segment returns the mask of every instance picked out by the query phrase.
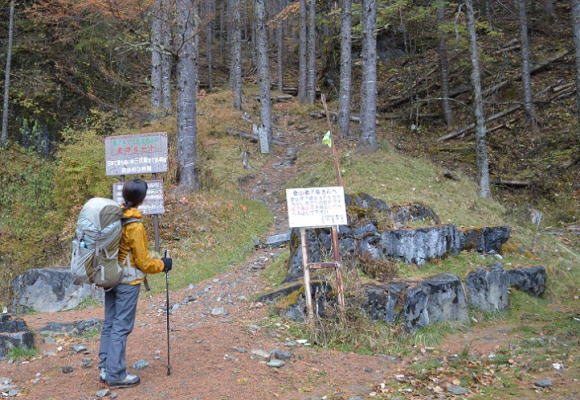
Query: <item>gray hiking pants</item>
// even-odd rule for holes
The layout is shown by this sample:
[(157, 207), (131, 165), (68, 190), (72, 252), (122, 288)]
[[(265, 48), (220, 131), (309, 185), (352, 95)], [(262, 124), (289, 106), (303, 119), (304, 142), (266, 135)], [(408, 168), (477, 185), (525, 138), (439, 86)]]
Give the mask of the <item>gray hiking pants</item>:
[(103, 329), (101, 335), (99, 355), (100, 360), (99, 365), (100, 368), (105, 368), (107, 381), (116, 381), (125, 379), (126, 375), (126, 362), (125, 358), (127, 341), (128, 335), (132, 332), (135, 321), (138, 298), (140, 289), (140, 285), (120, 284), (105, 293), (105, 317)]

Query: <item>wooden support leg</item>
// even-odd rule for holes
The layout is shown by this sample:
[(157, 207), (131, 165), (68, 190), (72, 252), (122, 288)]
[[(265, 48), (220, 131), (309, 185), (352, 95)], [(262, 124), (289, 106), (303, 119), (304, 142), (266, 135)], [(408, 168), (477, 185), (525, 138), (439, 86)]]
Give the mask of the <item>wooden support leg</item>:
[(310, 275), (308, 262), (307, 245), (305, 228), (300, 228), (301, 245), (302, 255), (302, 259), (304, 275), (304, 285), (305, 295), (308, 317), (309, 322), (312, 323), (314, 317), (312, 299), (310, 281)]
[(345, 309), (344, 288), (343, 280), (342, 271), (340, 260), (340, 251), (338, 237), (337, 227), (333, 226), (331, 229), (331, 234), (333, 249), (334, 259), (337, 264), (337, 266), (335, 270), (336, 274), (337, 284), (337, 294), (339, 309), (340, 313), (344, 316)]

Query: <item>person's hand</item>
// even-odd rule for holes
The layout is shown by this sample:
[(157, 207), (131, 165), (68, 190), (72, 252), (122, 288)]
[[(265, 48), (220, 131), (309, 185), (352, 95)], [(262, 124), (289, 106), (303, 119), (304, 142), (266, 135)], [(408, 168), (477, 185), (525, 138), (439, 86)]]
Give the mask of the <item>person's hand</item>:
[(167, 272), (166, 273), (172, 270), (172, 258), (164, 257), (160, 259), (163, 261), (164, 265), (164, 267), (163, 272)]

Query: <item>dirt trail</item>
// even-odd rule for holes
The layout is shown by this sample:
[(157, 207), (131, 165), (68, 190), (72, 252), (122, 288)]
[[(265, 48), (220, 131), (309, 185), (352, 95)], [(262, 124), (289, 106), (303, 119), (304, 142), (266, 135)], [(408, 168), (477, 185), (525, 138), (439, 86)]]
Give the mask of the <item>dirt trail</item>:
[[(378, 355), (372, 356), (325, 350), (306, 346), (285, 346), (290, 338), (283, 323), (272, 323), (266, 306), (250, 301), (256, 294), (264, 290), (267, 284), (260, 278), (260, 270), (281, 253), (281, 249), (258, 249), (249, 259), (229, 271), (199, 283), (193, 287), (171, 292), (171, 304), (180, 304), (171, 317), (171, 337), (172, 375), (166, 376), (165, 296), (161, 295), (151, 296), (142, 290), (135, 329), (130, 336), (127, 351), (128, 370), (141, 376), (143, 382), (136, 388), (113, 390), (118, 399), (233, 400), (291, 399), (318, 400), (325, 398), (339, 400), (366, 399), (383, 381), (394, 388), (389, 395), (374, 397), (417, 399), (454, 397), (446, 392), (427, 397), (396, 389), (395, 374), (412, 374), (410, 367), (430, 358), (416, 349), (403, 359)], [(22, 392), (18, 398), (45, 400), (95, 400), (97, 391), (107, 387), (98, 381), (98, 337), (57, 339), (57, 343), (45, 343), (41, 337), (36, 337), (40, 357), (29, 361), (18, 361), (11, 365), (6, 362), (0, 362), (0, 377), (9, 377)], [(281, 233), (288, 229), (285, 204), (280, 195), (281, 189), (296, 172), (295, 165), (288, 162), (287, 147), (276, 146), (267, 163), (244, 182), (242, 190), (247, 197), (260, 201), (272, 209), (275, 217), (269, 233)], [(478, 328), (449, 336), (439, 348), (441, 356), (460, 352), (466, 347), (477, 348), (482, 357), (514, 338), (506, 334), (507, 327)], [(103, 309), (99, 307), (78, 311), (29, 315), (24, 317), (30, 327), (36, 330), (51, 322), (68, 322), (82, 319), (103, 317)], [(564, 395), (578, 394), (578, 382), (569, 370), (560, 377), (550, 373), (559, 386), (552, 392), (530, 390), (531, 381), (522, 382), (530, 399), (565, 399)], [(280, 369), (268, 367), (266, 361), (252, 354), (252, 350), (274, 350), (290, 351), (293, 357)], [(316, 140), (303, 131), (291, 130), (285, 123), (283, 140), (301, 146), (310, 145)], [(86, 346), (90, 354), (75, 354), (70, 348), (78, 343)], [(131, 366), (142, 358), (150, 364), (147, 368), (137, 371)], [(91, 368), (82, 368), (83, 357), (93, 359)], [(73, 367), (73, 372), (63, 374), (63, 367)]]
[[(199, 283), (192, 289), (184, 289), (172, 292), (171, 304), (182, 303), (190, 295), (195, 295), (197, 300), (180, 306), (171, 317), (171, 336), (172, 374), (166, 377), (165, 312), (165, 299), (164, 295), (150, 296), (143, 291), (139, 303), (136, 326), (129, 339), (127, 357), (129, 372), (141, 375), (142, 383), (134, 388), (114, 390), (119, 399), (197, 399), (201, 400), (226, 399), (313, 399), (339, 394), (348, 399), (352, 396), (366, 396), (391, 368), (393, 360), (379, 356), (367, 356), (331, 351), (323, 351), (309, 347), (288, 347), (284, 344), (290, 339), (284, 334), (285, 326), (262, 326), (267, 319), (267, 307), (249, 300), (265, 288), (257, 264), (267, 264), (282, 251), (278, 249), (259, 249), (245, 263), (233, 267), (230, 271)], [(98, 381), (97, 361), (99, 338), (76, 338), (49, 344), (37, 337), (40, 358), (11, 365), (0, 363), (0, 376), (10, 377), (22, 392), (21, 396), (28, 399), (50, 399), (67, 400), (94, 399), (97, 391), (106, 387)], [(248, 197), (263, 202), (275, 212), (275, 219), (270, 233), (279, 233), (287, 230), (285, 205), (279, 196), (282, 186), (295, 172), (295, 166), (287, 162), (287, 148), (277, 146), (267, 163), (244, 184), (243, 191)], [(89, 318), (102, 318), (103, 310), (99, 307), (86, 310), (30, 315), (24, 318), (32, 329), (39, 329), (51, 321), (63, 322)], [(251, 355), (252, 349), (290, 351), (293, 355), (284, 367), (277, 369), (266, 366), (266, 361)], [(84, 344), (91, 354), (74, 354), (69, 348), (75, 344)], [(143, 370), (135, 371), (131, 366), (141, 358), (151, 364)], [(93, 358), (93, 367), (86, 369), (82, 368), (82, 358)], [(220, 307), (226, 310), (227, 315), (211, 315)], [(61, 369), (66, 366), (74, 367), (73, 372), (65, 374)], [(288, 136), (283, 139), (295, 143), (301, 140)], [(161, 353), (159, 359), (155, 359), (156, 350)], [(42, 355), (51, 351), (55, 355)]]

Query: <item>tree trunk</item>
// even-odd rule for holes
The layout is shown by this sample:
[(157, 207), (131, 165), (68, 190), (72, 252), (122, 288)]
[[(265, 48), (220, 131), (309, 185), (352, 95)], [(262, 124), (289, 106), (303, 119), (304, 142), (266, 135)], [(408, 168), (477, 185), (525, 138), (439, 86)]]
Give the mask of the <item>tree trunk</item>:
[(220, 48), (221, 60), (222, 65), (226, 65), (225, 36), (226, 38), (225, 20), (228, 19), (226, 14), (227, 10), (226, 6), (227, 0), (222, 0), (222, 3), (220, 7), (219, 28), (219, 44)]
[(268, 150), (270, 147), (272, 132), (271, 106), (270, 91), (270, 76), (268, 52), (268, 47), (265, 4), (265, 0), (255, 0), (254, 6), (256, 35), (256, 48), (258, 67), (258, 75), (260, 91), (261, 115), (262, 125), (266, 133), (268, 140)]
[(206, 24), (205, 34), (206, 38), (206, 56), (208, 67), (208, 78), (207, 82), (209, 91), (213, 91), (213, 27), (213, 23), (215, 16), (215, 0), (209, 0), (204, 3), (206, 20), (205, 22)]
[(577, 112), (577, 118), (580, 127), (580, 0), (572, 0), (572, 13), (574, 36), (576, 55), (576, 90)]
[(544, 5), (545, 11), (547, 18), (549, 21), (553, 21), (555, 17), (555, 11), (554, 0), (544, 0)]
[(162, 92), (162, 107), (166, 114), (172, 109), (171, 83), (171, 76), (173, 60), (173, 53), (171, 50), (172, 41), (171, 32), (171, 19), (172, 21), (171, 1), (167, 0), (161, 0), (162, 13), (161, 42), (162, 47), (161, 58)]
[(495, 0), (485, 0), (484, 6), (485, 10), (486, 17), (491, 28), (494, 29), (494, 24), (493, 17), (494, 13), (493, 2)]
[(445, 3), (439, 3), (436, 10), (437, 24), (439, 28), (439, 49), (438, 47), (440, 69), (441, 89), (441, 105), (444, 117), (448, 128), (452, 126), (453, 122), (452, 110), (451, 108), (449, 90), (449, 71), (448, 52), (446, 34), (441, 30), (441, 26), (445, 23)]
[(374, 150), (378, 147), (376, 135), (376, 38), (375, 34), (376, 22), (377, 0), (362, 0), (362, 12), (361, 16), (362, 30), (362, 63), (361, 86), (361, 94), (360, 115), (361, 121), (360, 146), (369, 150)]
[(151, 105), (154, 110), (154, 113), (157, 113), (161, 107), (162, 85), (162, 43), (162, 14), (161, 10), (162, 6), (162, 0), (156, 0), (153, 5), (151, 12)]
[(476, 154), (479, 179), (480, 192), (480, 196), (485, 198), (490, 196), (489, 170), (488, 162), (486, 130), (481, 85), (480, 65), (479, 52), (475, 27), (475, 19), (472, 0), (465, 0), (467, 12), (467, 24), (469, 39), (472, 68), (471, 78), (474, 91), (474, 112), (476, 123)]
[(8, 127), (9, 105), (10, 76), (11, 70), (11, 65), (12, 51), (14, 32), (14, 17), (15, 1), (11, 0), (9, 8), (9, 24), (8, 33), (7, 52), (5, 72), (4, 89), (3, 109), (2, 118), (2, 128), (0, 138), (0, 146), (6, 146), (8, 139)]
[(197, 147), (196, 138), (197, 134), (196, 117), (196, 101), (197, 61), (195, 57), (196, 53), (194, 46), (197, 30), (194, 0), (177, 0), (177, 32), (178, 58), (177, 69), (178, 81), (177, 88), (178, 92), (177, 109), (177, 155), (179, 188), (186, 192), (196, 191), (199, 187), (199, 182), (197, 164)]
[(230, 29), (232, 36), (231, 40), (230, 79), (230, 84), (234, 97), (234, 107), (238, 110), (242, 110), (242, 84), (241, 49), (241, 21), (240, 0), (230, 0), (229, 4), (229, 8), (231, 19), (231, 25)]
[(341, 50), (340, 73), (339, 105), (338, 122), (343, 137), (349, 136), (350, 132), (351, 98), (352, 94), (352, 53), (351, 49), (352, 45), (351, 41), (352, 21), (352, 0), (342, 0), (341, 27)]
[(300, 0), (299, 9), (300, 13), (299, 20), (299, 61), (298, 84), (298, 98), (301, 103), (306, 101), (307, 68), (307, 17), (306, 0)]
[[(248, 46), (248, 50), (250, 54), (250, 58), (252, 62), (252, 66), (257, 68), (258, 63), (257, 58), (257, 53), (256, 22), (252, 19), (256, 19), (252, 16), (248, 15), (248, 23), (250, 27), (250, 34), (251, 38), (250, 42), (247, 42)], [(253, 0), (249, 0), (250, 2)]]
[[(283, 61), (284, 53), (284, 25), (283, 21), (278, 21), (278, 24), (276, 28), (276, 36), (277, 58), (277, 87), (278, 91), (283, 92), (283, 81), (284, 65)], [(286, 0), (278, 0), (278, 6), (279, 4), (278, 11), (281, 12), (286, 6)]]
[(307, 72), (306, 95), (307, 102), (313, 105), (316, 95), (316, 82), (317, 84), (316, 73), (316, 0), (309, 0), (308, 6), (307, 29)]
[(521, 57), (522, 59), (522, 80), (524, 100), (524, 108), (529, 119), (532, 121), (534, 120), (534, 109), (531, 82), (529, 51), (528, 26), (526, 5), (527, 0), (518, 0), (518, 5), (520, 28)]

